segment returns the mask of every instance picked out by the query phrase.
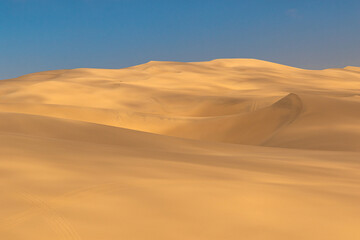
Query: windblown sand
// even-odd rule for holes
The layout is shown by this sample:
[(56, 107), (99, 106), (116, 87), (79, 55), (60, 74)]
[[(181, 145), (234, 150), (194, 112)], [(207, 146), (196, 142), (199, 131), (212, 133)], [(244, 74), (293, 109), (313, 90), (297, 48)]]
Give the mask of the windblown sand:
[(347, 67), (343, 69), (305, 70), (258, 60), (246, 59), (223, 59), (198, 63), (154, 62), (118, 70), (88, 69), (60, 70), (30, 74), (14, 79), (0, 81), (0, 240), (145, 240), (256, 240), (360, 240), (360, 67)]

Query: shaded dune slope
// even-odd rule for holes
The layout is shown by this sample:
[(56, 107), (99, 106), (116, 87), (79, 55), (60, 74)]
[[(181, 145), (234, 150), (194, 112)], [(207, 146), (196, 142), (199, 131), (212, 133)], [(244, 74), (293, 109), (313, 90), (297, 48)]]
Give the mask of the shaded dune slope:
[[(269, 107), (264, 108), (250, 113), (230, 115), (218, 117), (188, 118), (190, 117), (165, 117), (160, 115), (136, 113), (117, 112), (103, 109), (81, 108), (62, 106), (36, 105), (8, 104), (0, 104), (0, 110), (7, 112), (12, 112), (55, 117), (59, 118), (77, 120), (125, 128), (193, 139), (219, 141), (234, 143), (255, 144), (259, 144), (265, 140), (280, 128), (296, 119), (302, 109), (301, 102), (298, 96), (294, 94), (290, 94)], [(267, 124), (262, 123), (266, 118)], [(28, 116), (29, 120), (36, 117), (32, 117)], [(22, 126), (22, 124), (15, 124), (14, 126), (18, 125)], [(260, 129), (256, 126), (262, 126)]]

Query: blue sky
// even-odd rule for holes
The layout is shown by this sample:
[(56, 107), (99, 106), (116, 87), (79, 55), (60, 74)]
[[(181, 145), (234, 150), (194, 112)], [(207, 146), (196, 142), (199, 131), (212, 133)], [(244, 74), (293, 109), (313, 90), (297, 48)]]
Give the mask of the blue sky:
[(177, 61), (204, 61), (219, 58), (256, 58), (304, 68), (317, 69), (350, 65), (360, 66), (360, 1), (334, 0), (250, 0), (246, 1), (236, 0), (0, 0), (0, 79), (15, 77), (28, 73), (49, 70), (85, 67), (108, 68), (120, 68), (143, 63), (152, 60)]

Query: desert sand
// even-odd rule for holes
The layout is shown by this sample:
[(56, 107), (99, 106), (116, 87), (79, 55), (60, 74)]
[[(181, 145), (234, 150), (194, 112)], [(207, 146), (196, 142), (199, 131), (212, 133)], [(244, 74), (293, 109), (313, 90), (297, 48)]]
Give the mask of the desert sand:
[(207, 62), (151, 62), (141, 65), (117, 70), (95, 69), (57, 70), (30, 74), (17, 78), (0, 81), (0, 239), (9, 240), (47, 239), (62, 240), (113, 240), (117, 239), (192, 240), (265, 240), (355, 240), (360, 239), (360, 67), (318, 70), (308, 70), (252, 59), (219, 59)]

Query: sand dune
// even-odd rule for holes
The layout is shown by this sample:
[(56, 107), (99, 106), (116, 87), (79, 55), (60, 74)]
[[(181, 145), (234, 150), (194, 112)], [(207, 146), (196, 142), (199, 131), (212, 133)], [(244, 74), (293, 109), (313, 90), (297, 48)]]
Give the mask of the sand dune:
[(306, 70), (253, 59), (221, 59), (208, 62), (181, 63), (175, 62), (152, 62), (119, 70), (89, 69), (59, 70), (30, 74), (14, 79), (0, 81), (0, 238), (9, 240), (32, 239), (92, 240), (105, 239), (299, 239), (349, 240), (360, 239), (360, 91), (360, 67), (348, 67), (341, 69)]
[(355, 67), (317, 71), (304, 70), (263, 61), (247, 59), (234, 59), (195, 63), (153, 62), (125, 69), (115, 70), (87, 69), (62, 70), (31, 74), (19, 78), (0, 82), (2, 98), (0, 105), (0, 111), (31, 114), (77, 120), (172, 136), (201, 140), (269, 146), (329, 150), (341, 150), (360, 151), (360, 103), (359, 98), (360, 76)]

